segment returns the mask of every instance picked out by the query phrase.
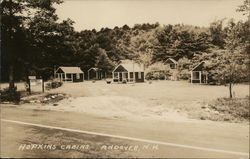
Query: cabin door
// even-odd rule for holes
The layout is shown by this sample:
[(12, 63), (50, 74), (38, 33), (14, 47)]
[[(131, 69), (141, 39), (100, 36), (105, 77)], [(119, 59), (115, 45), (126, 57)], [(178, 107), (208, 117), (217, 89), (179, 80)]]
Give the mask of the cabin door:
[(119, 82), (122, 82), (123, 76), (122, 78), (122, 74), (123, 73), (119, 72)]

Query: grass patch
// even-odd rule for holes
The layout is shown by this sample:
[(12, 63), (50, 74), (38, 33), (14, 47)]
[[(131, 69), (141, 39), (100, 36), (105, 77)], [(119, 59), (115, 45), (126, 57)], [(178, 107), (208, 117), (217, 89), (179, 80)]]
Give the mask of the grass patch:
[[(249, 121), (250, 114), (249, 109), (249, 96), (248, 96), (244, 98), (232, 98), (234, 99), (226, 98), (219, 98), (210, 102), (208, 105), (208, 108), (212, 111), (210, 111), (209, 115), (203, 114), (201, 118), (204, 120), (209, 119), (209, 120), (220, 121), (241, 122), (239, 121)], [(212, 114), (210, 113), (213, 112), (219, 112), (214, 114)]]

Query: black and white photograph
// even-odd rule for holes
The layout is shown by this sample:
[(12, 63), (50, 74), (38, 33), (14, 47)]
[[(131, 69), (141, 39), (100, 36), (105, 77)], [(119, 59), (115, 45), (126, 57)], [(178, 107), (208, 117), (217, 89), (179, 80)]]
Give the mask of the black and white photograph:
[(0, 0), (1, 22), (0, 40), (1, 44), (0, 91), (0, 158), (6, 158), (191, 158), (217, 158), (248, 159), (249, 155), (250, 85), (250, 0)]

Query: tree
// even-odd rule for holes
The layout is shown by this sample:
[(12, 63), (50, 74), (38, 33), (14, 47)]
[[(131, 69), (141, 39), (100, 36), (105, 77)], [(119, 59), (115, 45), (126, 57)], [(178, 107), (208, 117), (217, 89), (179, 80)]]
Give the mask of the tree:
[(98, 48), (98, 52), (99, 56), (97, 58), (95, 63), (95, 67), (96, 67), (100, 69), (105, 72), (110, 73), (110, 70), (112, 70), (114, 66), (114, 64), (108, 57), (105, 50), (104, 49)]
[(180, 79), (185, 79), (185, 80), (189, 79), (190, 75), (190, 71), (189, 71), (192, 65), (192, 61), (189, 59), (185, 57), (181, 58), (178, 60), (178, 65), (177, 69), (178, 71), (178, 75)]
[(223, 30), (223, 25), (224, 19), (220, 20), (218, 20), (211, 23), (209, 29), (211, 38), (211, 42), (212, 44), (217, 46), (222, 49), (223, 49), (225, 44), (225, 40), (224, 40), (226, 35), (225, 34)]
[[(60, 4), (63, 1), (59, 0), (43, 0), (39, 1), (21, 0), (2, 0), (1, 3), (2, 10), (1, 8), (2, 23), (1, 27), (2, 39), (2, 51), (3, 55), (7, 60), (7, 64), (6, 64), (9, 69), (9, 89), (14, 91), (14, 79), (16, 74), (15, 71), (18, 67), (15, 67), (17, 63), (24, 63), (24, 60), (27, 55), (27, 51), (29, 47), (29, 43), (31, 39), (27, 38), (29, 27), (28, 23), (34, 18), (34, 14), (43, 12), (44, 13), (50, 14), (50, 16), (53, 16), (55, 12), (55, 8), (52, 7), (54, 3)], [(32, 39), (33, 42), (36, 39)]]
[(221, 49), (217, 47), (210, 48), (209, 52), (198, 55), (193, 59), (198, 62), (202, 61), (206, 61), (205, 67), (210, 76), (215, 80), (222, 84), (229, 85), (229, 97), (231, 98), (233, 97), (232, 90), (233, 85), (240, 82), (250, 80), (246, 78), (250, 77), (249, 76), (249, 62), (248, 55), (246, 51), (247, 44), (246, 37), (245, 37), (249, 31), (245, 28), (248, 24), (240, 21), (236, 23), (232, 20), (230, 20), (226, 27), (225, 27), (223, 31), (225, 34), (225, 49)]
[[(249, 14), (250, 8), (250, 0), (244, 0), (243, 4), (239, 6), (236, 10), (236, 11), (241, 12), (243, 12), (243, 15), (245, 15)], [(250, 18), (250, 15), (249, 16)]]

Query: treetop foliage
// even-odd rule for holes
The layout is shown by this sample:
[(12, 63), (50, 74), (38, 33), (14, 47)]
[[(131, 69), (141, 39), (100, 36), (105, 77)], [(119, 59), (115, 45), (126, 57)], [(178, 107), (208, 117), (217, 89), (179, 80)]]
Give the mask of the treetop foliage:
[[(85, 71), (92, 67), (97, 67), (108, 72), (112, 71), (114, 64), (123, 59), (130, 59), (142, 64), (146, 67), (149, 67), (155, 63), (162, 63), (170, 57), (180, 62), (180, 69), (187, 70), (199, 62), (205, 60), (217, 61), (217, 64), (222, 59), (221, 54), (226, 55), (230, 52), (234, 55), (249, 53), (249, 44), (247, 43), (249, 36), (249, 22), (235, 22), (231, 20), (225, 25), (225, 20), (219, 20), (214, 22), (208, 27), (200, 27), (189, 25), (180, 24), (172, 25), (160, 25), (159, 23), (151, 24), (147, 23), (143, 24), (135, 24), (132, 28), (125, 24), (123, 27), (103, 28), (99, 31), (94, 30), (89, 30), (75, 31), (73, 26), (74, 22), (69, 19), (59, 22), (53, 4), (59, 4), (63, 2), (62, 0), (2, 0), (1, 4), (2, 8), (1, 12), (2, 18), (2, 23), (1, 27), (2, 35), (2, 66), (3, 70), (7, 70), (13, 63), (15, 66), (15, 76), (16, 80), (21, 79), (29, 74), (29, 72), (34, 71), (48, 79), (52, 75), (55, 67), (62, 66), (79, 66)], [(2, 75), (3, 79), (8, 79), (8, 71), (2, 71)], [(249, 5), (239, 7), (239, 11), (245, 12)]]

